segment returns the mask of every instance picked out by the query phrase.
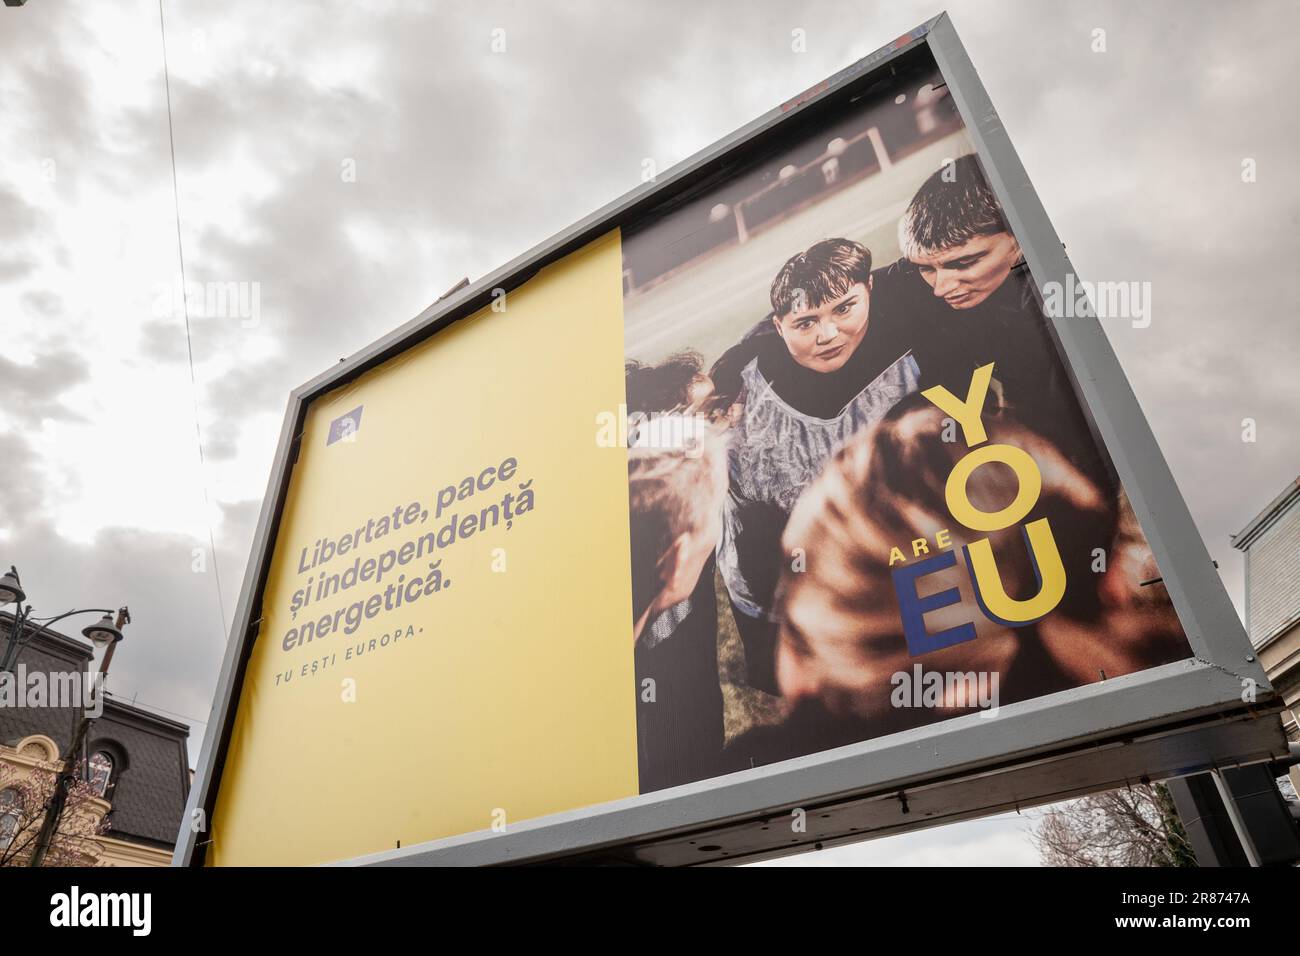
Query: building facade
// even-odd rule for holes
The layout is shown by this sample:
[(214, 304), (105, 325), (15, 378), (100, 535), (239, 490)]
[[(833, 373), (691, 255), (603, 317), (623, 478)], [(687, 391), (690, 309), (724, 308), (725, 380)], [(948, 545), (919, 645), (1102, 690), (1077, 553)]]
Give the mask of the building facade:
[[(1300, 646), (1300, 477), (1288, 484), (1276, 498), (1231, 539), (1233, 545), (1245, 555), (1245, 608), (1247, 629), (1253, 646), (1275, 689), (1288, 708), (1282, 715), (1289, 741), (1300, 742)], [(1300, 766), (1290, 770), (1292, 783), (1300, 793)]]
[[(188, 726), (106, 694), (102, 700), (102, 714), (91, 721), (77, 771), (81, 782), (69, 799), (49, 861), (85, 865), (168, 866), (191, 783), (187, 755)], [(91, 644), (54, 632), (38, 634), (21, 650), (11, 673), (0, 675), (0, 864), (21, 865), (30, 855), (48, 797), (74, 737), (84, 709), (80, 691), (95, 666)], [(0, 640), (7, 640), (14, 623), (13, 616), (0, 611)]]

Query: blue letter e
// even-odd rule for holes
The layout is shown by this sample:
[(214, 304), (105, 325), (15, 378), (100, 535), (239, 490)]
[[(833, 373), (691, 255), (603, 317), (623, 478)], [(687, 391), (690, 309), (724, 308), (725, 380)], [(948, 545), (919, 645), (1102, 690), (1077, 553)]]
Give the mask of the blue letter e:
[(891, 572), (900, 608), (901, 619), (910, 656), (916, 656), (976, 638), (974, 623), (968, 622), (931, 635), (927, 632), (924, 617), (926, 613), (961, 601), (959, 590), (955, 587), (922, 598), (917, 595), (916, 582), (921, 577), (954, 566), (956, 562), (955, 552), (947, 551), (913, 564), (901, 567)]

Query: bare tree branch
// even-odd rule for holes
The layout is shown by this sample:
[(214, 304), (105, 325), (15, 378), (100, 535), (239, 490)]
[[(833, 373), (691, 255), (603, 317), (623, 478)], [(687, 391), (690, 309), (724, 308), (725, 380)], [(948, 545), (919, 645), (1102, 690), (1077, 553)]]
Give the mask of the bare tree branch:
[(1090, 867), (1115, 866), (1140, 867), (1196, 866), (1195, 856), (1169, 794), (1164, 785), (1142, 783), (1126, 789), (1097, 794), (1048, 808), (1037, 819), (1031, 830), (1031, 837), (1045, 866)]

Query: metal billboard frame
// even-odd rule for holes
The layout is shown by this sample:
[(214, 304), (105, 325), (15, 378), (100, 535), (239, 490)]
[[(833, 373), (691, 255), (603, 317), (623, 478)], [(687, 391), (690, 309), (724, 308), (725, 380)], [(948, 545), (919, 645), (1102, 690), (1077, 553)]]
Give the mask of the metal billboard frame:
[[(478, 865), (563, 861), (633, 863), (714, 864), (767, 857), (1033, 805), (1126, 783), (1272, 759), (1286, 754), (1276, 700), (1151, 431), (1096, 317), (1050, 318), (1054, 338), (1078, 396), (1112, 459), (1151, 546), (1191, 646), (1192, 658), (1003, 707), (995, 721), (969, 715), (760, 768), (517, 823), (338, 862), (379, 865)], [(247, 663), (261, 620), (262, 592), (309, 404), (490, 303), (495, 289), (510, 291), (543, 268), (663, 202), (752, 159), (755, 146), (823, 117), (892, 72), (894, 62), (924, 46), (936, 62), (1040, 289), (1075, 272), (947, 15), (943, 13), (587, 217), (481, 279), (436, 302), (419, 316), (291, 393), (172, 865), (201, 865)], [(795, 808), (806, 811), (807, 829), (795, 832), (783, 820)], [(1247, 683), (1258, 689), (1257, 703), (1244, 702)]]

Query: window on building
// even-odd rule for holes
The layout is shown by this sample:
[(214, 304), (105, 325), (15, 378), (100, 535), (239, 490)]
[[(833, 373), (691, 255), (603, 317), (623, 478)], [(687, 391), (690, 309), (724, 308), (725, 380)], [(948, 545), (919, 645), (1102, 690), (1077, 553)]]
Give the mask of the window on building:
[(11, 787), (0, 791), (0, 850), (8, 848), (15, 837), (20, 821), (22, 806), (22, 799), (20, 794)]
[(113, 761), (111, 756), (103, 751), (98, 751), (90, 757), (89, 766), (91, 788), (96, 796), (104, 797), (111, 779), (113, 768)]

